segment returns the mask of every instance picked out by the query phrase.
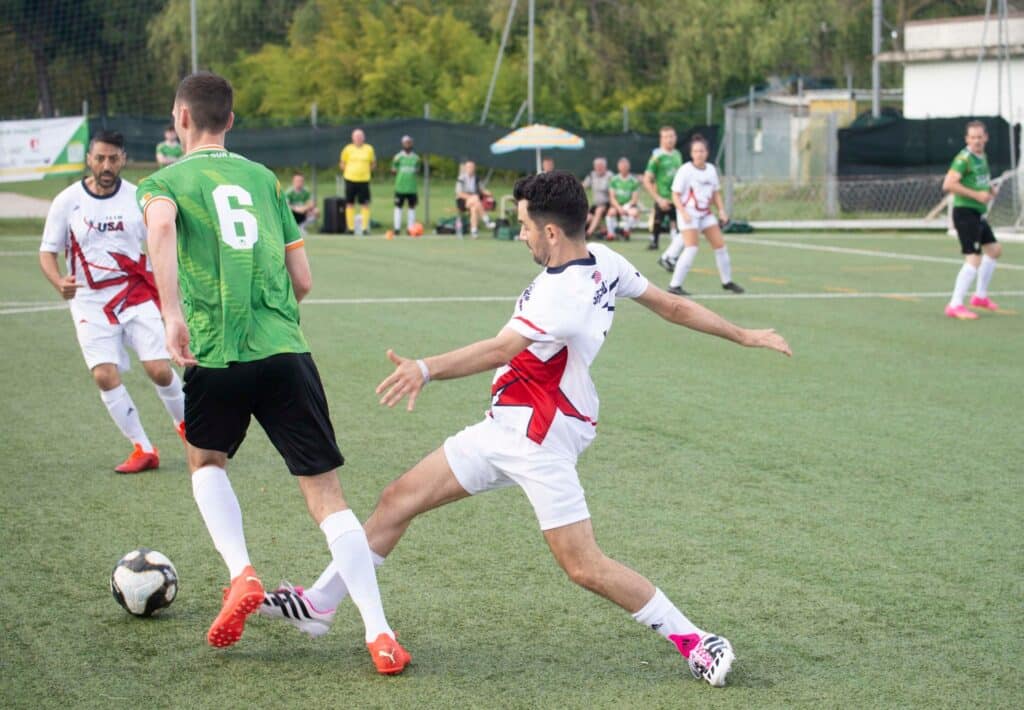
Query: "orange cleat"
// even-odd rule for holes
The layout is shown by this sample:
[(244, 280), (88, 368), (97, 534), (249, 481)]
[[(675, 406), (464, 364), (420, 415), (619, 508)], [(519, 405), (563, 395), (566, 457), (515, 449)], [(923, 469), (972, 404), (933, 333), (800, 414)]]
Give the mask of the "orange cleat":
[(213, 647), (226, 648), (237, 642), (242, 636), (246, 617), (256, 611), (262, 603), (265, 595), (264, 589), (251, 564), (245, 568), (240, 575), (232, 579), (230, 588), (225, 590), (224, 601), (220, 612), (209, 629), (207, 636), (208, 643)]
[(378, 673), (386, 675), (395, 675), (401, 673), (412, 659), (411, 655), (393, 638), (386, 633), (382, 633), (374, 641), (367, 644), (372, 659)]
[(128, 474), (139, 473), (148, 470), (159, 468), (159, 453), (155, 446), (152, 452), (144, 452), (139, 444), (135, 444), (132, 452), (128, 458), (114, 469), (117, 473)]
[(187, 444), (187, 441), (185, 433), (185, 421), (181, 421), (176, 428), (177, 433), (183, 442)]

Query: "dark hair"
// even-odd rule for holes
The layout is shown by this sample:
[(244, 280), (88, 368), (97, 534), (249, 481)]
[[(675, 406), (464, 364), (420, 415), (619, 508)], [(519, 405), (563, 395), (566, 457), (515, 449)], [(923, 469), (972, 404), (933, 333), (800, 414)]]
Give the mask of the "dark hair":
[(689, 142), (691, 148), (696, 143), (702, 143), (706, 150), (710, 151), (710, 147), (709, 143), (705, 137), (698, 133), (695, 133), (690, 137)]
[(99, 142), (115, 146), (123, 152), (125, 143), (123, 135), (119, 132), (111, 130), (101, 130), (92, 136), (89, 142), (90, 153), (95, 143)]
[(197, 72), (184, 78), (179, 85), (174, 100), (187, 106), (195, 126), (198, 130), (217, 133), (224, 130), (229, 123), (233, 102), (233, 90), (230, 83), (222, 77), (209, 72)]
[(987, 127), (985, 123), (979, 120), (972, 120), (967, 123), (965, 129), (965, 135), (972, 128), (980, 128), (987, 134)]
[(675, 128), (672, 126), (668, 125), (664, 125), (659, 128), (659, 133), (670, 131), (675, 132)]
[(294, 171), (293, 173), (293, 177), (297, 176), (300, 177), (304, 177), (304, 176), (303, 172), (299, 171)]
[(165, 127), (164, 131), (167, 132), (173, 132), (176, 130), (174, 125), (173, 124), (169, 124)]
[(542, 224), (550, 222), (561, 228), (568, 238), (575, 239), (584, 239), (584, 231), (588, 213), (588, 205), (585, 191), (579, 180), (573, 174), (563, 171), (554, 171), (528, 176), (520, 179), (514, 184), (513, 195), (516, 201), (526, 200), (529, 216)]

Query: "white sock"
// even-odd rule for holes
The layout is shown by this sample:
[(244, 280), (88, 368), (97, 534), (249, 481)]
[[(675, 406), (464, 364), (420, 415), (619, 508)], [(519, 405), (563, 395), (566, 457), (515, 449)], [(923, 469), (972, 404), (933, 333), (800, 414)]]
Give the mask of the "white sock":
[(415, 222), (416, 213), (415, 208), (409, 207), (407, 209), (407, 229), (411, 228), (411, 227)]
[(727, 248), (724, 246), (719, 249), (714, 250), (714, 254), (722, 284), (726, 284), (732, 282), (731, 273), (731, 263)]
[(670, 287), (681, 287), (685, 279), (688, 272), (692, 266), (696, 257), (698, 250), (696, 245), (691, 247), (685, 247), (676, 263), (670, 283)]
[(616, 217), (612, 216), (608, 216), (606, 219), (606, 229), (610, 234), (614, 234), (617, 227), (617, 221)]
[(122, 384), (110, 390), (101, 390), (100, 395), (102, 400), (115, 423), (124, 436), (134, 444), (140, 445), (143, 451), (149, 453), (154, 451), (153, 447), (145, 432), (137, 409), (125, 386)]
[(978, 269), (965, 261), (957, 276), (953, 293), (949, 305), (955, 307), (963, 305), (967, 292), (977, 275)]
[(982, 256), (981, 264), (978, 270), (975, 295), (980, 298), (987, 298), (989, 284), (996, 268), (998, 260), (990, 257), (987, 254)]
[(631, 215), (626, 215), (626, 225), (625, 227), (626, 231), (632, 231), (633, 227), (635, 223), (634, 217)]
[(245, 568), (251, 564), (246, 545), (239, 503), (224, 469), (216, 466), (205, 466), (195, 471), (191, 478), (193, 494), (215, 547), (225, 561), (232, 580), (240, 575)]
[(684, 656), (688, 656), (694, 640), (684, 639), (675, 640), (671, 637), (686, 637), (692, 635), (702, 636), (704, 632), (691, 622), (686, 616), (682, 614), (660, 589), (656, 589), (653, 597), (644, 607), (632, 615), (636, 621), (656, 631), (668, 640), (672, 641)]
[(683, 239), (679, 232), (673, 232), (671, 241), (669, 245), (662, 255), (662, 258), (670, 262), (678, 259), (685, 247)]
[(181, 380), (176, 372), (172, 370), (172, 382), (165, 386), (155, 385), (156, 390), (166, 409), (176, 425), (180, 424), (184, 419), (184, 397)]
[(393, 213), (393, 224), (395, 232), (400, 231), (401, 227), (401, 220), (402, 212), (400, 207), (395, 207)]
[[(343, 600), (348, 596), (348, 589), (338, 572), (333, 560), (322, 573), (315, 583), (309, 588), (304, 591), (305, 595), (318, 611), (329, 611), (338, 607)], [(380, 567), (386, 559), (370, 549), (370, 555), (375, 569)]]
[(328, 515), (320, 525), (326, 537), (333, 559), (333, 566), (343, 581), (359, 611), (365, 626), (366, 642), (372, 642), (382, 633), (395, 636), (384, 615), (373, 563), (365, 532), (351, 509)]

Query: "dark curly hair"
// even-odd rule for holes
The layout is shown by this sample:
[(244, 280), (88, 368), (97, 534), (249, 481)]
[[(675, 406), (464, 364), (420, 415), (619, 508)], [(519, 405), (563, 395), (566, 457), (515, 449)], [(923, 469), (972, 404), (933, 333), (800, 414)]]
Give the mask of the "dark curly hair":
[(531, 218), (543, 225), (550, 222), (556, 225), (570, 238), (583, 240), (588, 211), (588, 204), (585, 191), (579, 180), (573, 174), (563, 171), (554, 171), (527, 176), (520, 179), (514, 184), (513, 195), (517, 202), (521, 200), (527, 200), (527, 210)]

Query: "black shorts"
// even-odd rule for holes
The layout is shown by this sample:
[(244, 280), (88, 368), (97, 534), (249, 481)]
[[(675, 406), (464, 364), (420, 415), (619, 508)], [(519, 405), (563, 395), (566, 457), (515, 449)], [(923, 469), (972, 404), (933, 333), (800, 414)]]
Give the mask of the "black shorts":
[(345, 198), (347, 206), (356, 204), (365, 205), (370, 204), (370, 182), (362, 182), (346, 181), (345, 186)]
[(673, 222), (675, 218), (675, 210), (674, 206), (670, 206), (668, 210), (662, 210), (655, 202), (654, 209), (654, 232), (659, 233), (666, 231), (672, 231), (673, 226)]
[(976, 210), (968, 207), (953, 207), (953, 222), (961, 244), (962, 254), (980, 254), (982, 245), (993, 243), (997, 241), (989, 224), (982, 214)]
[(610, 203), (602, 203), (598, 204), (592, 204), (589, 209), (589, 214), (594, 214), (597, 210), (597, 209), (602, 207), (605, 208), (606, 212), (610, 209)]
[(465, 198), (456, 198), (456, 207), (459, 212), (463, 212), (467, 211), (467, 206)]
[(293, 216), (297, 224), (301, 225), (305, 222), (307, 217), (306, 214), (292, 210)]
[(208, 368), (197, 366), (186, 368), (184, 378), (186, 438), (191, 445), (203, 449), (224, 452), (231, 458), (244, 440), (251, 416), (255, 416), (293, 475), (315, 475), (331, 471), (345, 462), (338, 448), (325, 395), (315, 363), (309, 353), (283, 353), (252, 362), (234, 363), (225, 368)]
[(394, 200), (394, 207), (400, 207), (404, 204), (408, 204), (409, 208), (416, 208), (418, 201), (418, 197), (416, 193), (396, 193)]

